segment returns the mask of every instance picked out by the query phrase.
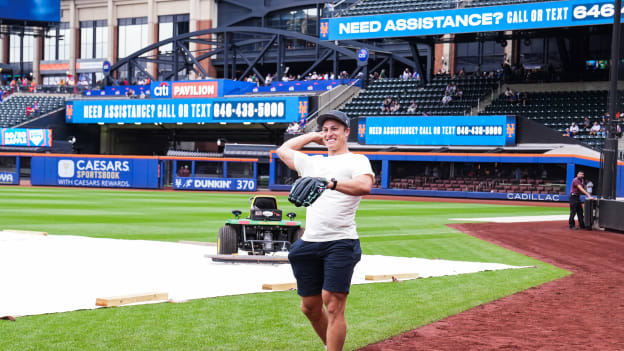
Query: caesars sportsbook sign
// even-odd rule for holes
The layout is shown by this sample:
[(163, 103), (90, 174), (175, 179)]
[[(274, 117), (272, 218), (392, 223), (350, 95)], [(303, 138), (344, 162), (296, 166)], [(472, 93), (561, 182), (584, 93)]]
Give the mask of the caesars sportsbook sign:
[(33, 185), (73, 186), (78, 187), (138, 188), (158, 188), (158, 161), (154, 159), (128, 158), (98, 158), (64, 157), (33, 157), (31, 164), (32, 173), (31, 180)]

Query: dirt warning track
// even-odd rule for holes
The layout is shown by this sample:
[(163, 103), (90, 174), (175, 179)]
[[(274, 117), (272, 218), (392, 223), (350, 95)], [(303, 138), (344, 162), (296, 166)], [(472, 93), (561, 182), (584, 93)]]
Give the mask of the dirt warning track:
[(624, 234), (594, 231), (568, 230), (566, 221), (499, 224), (490, 223), (454, 224), (450, 226), (465, 233), (562, 268), (571, 271), (571, 275), (472, 309), (459, 314), (360, 349), (367, 351), (392, 350), (613, 350), (624, 350)]

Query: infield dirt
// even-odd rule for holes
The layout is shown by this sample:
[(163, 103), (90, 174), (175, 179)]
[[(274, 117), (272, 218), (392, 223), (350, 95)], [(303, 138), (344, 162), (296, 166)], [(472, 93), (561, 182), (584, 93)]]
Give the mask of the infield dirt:
[(362, 351), (400, 350), (624, 350), (624, 234), (595, 231), (569, 230), (566, 221), (500, 224), (489, 223), (453, 224), (449, 226), (468, 234), (495, 244), (571, 271), (571, 275), (472, 309), (459, 314), (363, 348)]

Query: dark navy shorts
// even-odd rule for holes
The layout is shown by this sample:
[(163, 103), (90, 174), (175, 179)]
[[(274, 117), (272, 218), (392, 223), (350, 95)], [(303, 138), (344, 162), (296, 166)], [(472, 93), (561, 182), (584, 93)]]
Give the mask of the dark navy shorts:
[(355, 265), (361, 260), (361, 247), (358, 239), (345, 239), (326, 242), (308, 242), (301, 240), (296, 241), (291, 248), (288, 257), (295, 277), (297, 281), (297, 288), (299, 296), (311, 296), (321, 294), (323, 289), (331, 292), (348, 293)]

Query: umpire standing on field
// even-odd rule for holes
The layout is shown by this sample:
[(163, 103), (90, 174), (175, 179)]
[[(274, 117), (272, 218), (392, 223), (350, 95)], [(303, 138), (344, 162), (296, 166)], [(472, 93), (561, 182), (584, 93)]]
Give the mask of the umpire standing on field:
[[(582, 194), (586, 195), (590, 199), (596, 199), (587, 192), (585, 188), (584, 173), (583, 171), (579, 171), (576, 178), (574, 178), (572, 184), (570, 193), (570, 197), (569, 201), (570, 205), (569, 228), (574, 230), (576, 229), (574, 216), (577, 215), (578, 217), (579, 226), (582, 230), (585, 228), (583, 207), (583, 203), (581, 202), (580, 195)], [(587, 224), (591, 226), (591, 223)]]
[[(345, 113), (338, 111), (330, 111), (318, 117), (317, 122), (320, 131), (307, 133), (287, 141), (276, 151), (280, 158), (289, 168), (297, 171), (301, 177), (316, 177), (322, 181), (321, 196), (308, 207), (306, 213), (306, 229), (302, 238), (294, 243), (288, 256), (297, 282), (298, 293), (301, 297), (301, 309), (328, 350), (333, 351), (342, 350), (346, 336), (345, 308), (354, 268), (361, 257), (361, 250), (355, 223), (355, 215), (362, 195), (369, 194), (373, 183), (374, 175), (369, 161), (364, 155), (349, 153), (347, 142), (349, 134), (349, 119)], [(310, 156), (298, 151), (311, 142), (327, 146), (327, 157), (322, 155)]]

